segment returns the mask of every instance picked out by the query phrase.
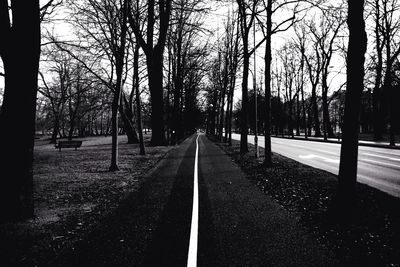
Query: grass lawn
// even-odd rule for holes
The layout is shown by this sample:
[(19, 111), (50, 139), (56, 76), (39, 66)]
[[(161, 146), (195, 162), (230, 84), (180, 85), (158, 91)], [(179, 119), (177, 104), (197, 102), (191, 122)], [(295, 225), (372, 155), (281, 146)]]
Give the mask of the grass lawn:
[[(245, 155), (239, 155), (240, 143), (233, 140), (231, 148), (223, 143), (216, 142), (241, 168), (246, 174), (248, 178), (266, 194), (273, 198), (284, 208), (296, 216), (305, 228), (319, 241), (321, 245), (334, 252), (340, 262), (340, 266), (400, 266), (400, 200), (380, 191), (359, 183), (357, 185), (357, 196), (359, 200), (352, 219), (348, 218), (348, 223), (340, 222), (334, 217), (338, 214), (332, 212), (332, 205), (337, 186), (337, 176), (327, 172), (307, 166), (278, 154), (273, 154), (273, 167), (267, 168), (262, 165), (263, 158), (255, 159), (255, 146), (249, 145), (250, 152)], [(260, 154), (264, 155), (264, 149), (260, 147)]]
[[(127, 136), (119, 136), (119, 171), (113, 173), (108, 171), (111, 158), (111, 137), (95, 137), (83, 138), (83, 144), (76, 152), (73, 148), (64, 149), (60, 152), (46, 139), (35, 140), (34, 163), (34, 183), (35, 219), (20, 223), (0, 225), (0, 266), (6, 266), (22, 265), (27, 266), (42, 265), (58, 255), (61, 251), (83, 237), (102, 217), (117, 207), (122, 198), (137, 190), (143, 179), (144, 174), (154, 166), (172, 147), (146, 147), (146, 156), (139, 155), (139, 148), (137, 144), (127, 144)], [(149, 143), (149, 136), (145, 136), (146, 145)]]

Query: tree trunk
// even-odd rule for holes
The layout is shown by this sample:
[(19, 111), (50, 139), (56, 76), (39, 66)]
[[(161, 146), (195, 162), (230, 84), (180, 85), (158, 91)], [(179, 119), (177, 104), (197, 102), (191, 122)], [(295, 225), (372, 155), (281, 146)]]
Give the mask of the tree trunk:
[(303, 119), (302, 122), (304, 129), (305, 139), (308, 139), (308, 128), (307, 119), (306, 112), (307, 114), (305, 101), (304, 94), (304, 72), (305, 54), (304, 49), (305, 51), (304, 44), (303, 44), (301, 48), (301, 67), (300, 65), (301, 73), (301, 82), (300, 87), (301, 99), (302, 103), (301, 106)]
[(226, 87), (224, 87), (222, 92), (221, 95), (221, 102), (220, 111), (219, 128), (218, 133), (219, 131), (219, 140), (222, 141), (223, 133), (224, 126), (223, 128), (224, 120), (224, 111), (225, 101)]
[(271, 67), (272, 55), (271, 50), (272, 28), (272, 0), (268, 0), (267, 5), (267, 11), (266, 9), (267, 17), (266, 32), (267, 36), (266, 37), (265, 60), (265, 98), (266, 112), (265, 116), (264, 143), (265, 152), (264, 165), (267, 166), (271, 166), (272, 162), (271, 137)]
[(68, 140), (72, 140), (73, 135), (75, 128), (75, 119), (73, 118), (72, 120), (71, 118), (70, 125), (68, 133)]
[(312, 132), (312, 119), (311, 121), (312, 116), (311, 107), (308, 107), (307, 110), (308, 118), (307, 123), (307, 127), (308, 135), (306, 136), (311, 136)]
[[(288, 126), (289, 134), (291, 138), (294, 138), (293, 125), (293, 99), (291, 97), (291, 91), (290, 94), (290, 99), (288, 103)], [(290, 91), (292, 90), (290, 89), (289, 89)]]
[(129, 107), (124, 107), (123, 102), (124, 104), (123, 97), (120, 98), (119, 112), (123, 123), (123, 127), (127, 136), (128, 141), (126, 142), (129, 144), (136, 144), (139, 142), (136, 130), (134, 126), (134, 122), (132, 120), (131, 116), (128, 116), (128, 112)]
[(374, 141), (382, 141), (383, 139), (383, 134), (382, 136), (383, 130), (384, 120), (383, 118), (381, 104), (382, 99), (381, 98), (381, 91), (380, 84), (377, 84), (377, 80), (376, 82), (373, 91), (373, 125), (374, 137)]
[(383, 47), (381, 47), (381, 37), (380, 28), (381, 26), (379, 22), (380, 18), (380, 7), (379, 0), (375, 0), (375, 35), (377, 55), (377, 60), (378, 60), (376, 68), (376, 75), (374, 87), (373, 92), (373, 123), (374, 137), (374, 141), (379, 141), (383, 140), (382, 132), (383, 130), (383, 119), (381, 107), (381, 84), (383, 64), (383, 55), (382, 51)]
[(57, 116), (54, 120), (53, 125), (53, 130), (50, 142), (50, 144), (55, 144), (57, 139), (58, 134), (60, 127), (60, 123), (58, 118)]
[(164, 132), (164, 121), (163, 114), (164, 116), (163, 93), (163, 56), (162, 49), (155, 49), (153, 55), (147, 58), (148, 74), (148, 79), (150, 91), (151, 99), (151, 111), (152, 135), (150, 144), (153, 146), (166, 145), (165, 133)]
[(341, 149), (338, 183), (338, 198), (340, 207), (344, 209), (348, 209), (352, 207), (356, 198), (357, 165), (358, 157), (358, 143), (359, 121), (359, 113), (360, 109), (362, 92), (364, 88), (363, 84), (364, 74), (364, 67), (365, 55), (367, 44), (367, 38), (365, 30), (365, 24), (363, 16), (364, 4), (364, 0), (356, 1), (348, 0), (348, 17), (347, 21), (349, 29), (349, 35), (347, 71), (347, 88), (345, 98), (344, 125), (343, 130), (343, 139)]
[(300, 136), (300, 126), (301, 122), (300, 113), (300, 108), (299, 91), (296, 96), (296, 136)]
[(134, 87), (136, 94), (137, 122), (139, 135), (139, 139), (140, 155), (145, 155), (145, 151), (143, 133), (142, 125), (141, 106), (140, 96), (139, 87), (139, 47), (137, 43), (135, 48), (134, 55)]
[(323, 114), (324, 135), (324, 139), (327, 140), (327, 138), (332, 138), (335, 136), (334, 135), (330, 119), (329, 109), (328, 98), (328, 87), (326, 83), (326, 77), (324, 77), (323, 80), (322, 98)]
[(228, 142), (229, 131), (230, 115), (229, 111), (230, 109), (230, 104), (231, 106), (230, 99), (231, 89), (229, 85), (229, 88), (227, 96), (227, 108), (225, 118), (225, 126), (224, 141), (225, 143)]
[(118, 111), (119, 105), (120, 91), (121, 90), (116, 88), (114, 93), (111, 110), (112, 110), (111, 119), (111, 125), (112, 145), (112, 151), (111, 164), (109, 168), (109, 171), (115, 171), (119, 170), (118, 165)]
[[(223, 140), (224, 118), (224, 116), (227, 117), (227, 114), (224, 114), (225, 99), (226, 97), (228, 85), (228, 72), (229, 74), (228, 67), (228, 58), (226, 55), (224, 58), (224, 72), (222, 88), (221, 97), (220, 117), (219, 132), (219, 140), (221, 141)], [(227, 127), (225, 124), (225, 132)]]
[(301, 90), (302, 107), (303, 123), (304, 130), (305, 138), (306, 139), (308, 139), (307, 122), (306, 109), (304, 95), (304, 85), (302, 81)]
[[(0, 53), (3, 63), (5, 77), (4, 81), (5, 85), (3, 103), (0, 115), (0, 169), (2, 173), (0, 184), (0, 221), (6, 221), (19, 220), (33, 217), (34, 212), (33, 191), (33, 151), (34, 143), (37, 85), (40, 51), (40, 24), (39, 1), (12, 1), (12, 31), (9, 22), (9, 10), (7, 6), (8, 1), (0, 1), (0, 32), (2, 39), (0, 46)], [(25, 42), (20, 42), (22, 36)]]
[[(242, 98), (241, 121), (241, 125), (240, 129), (241, 133), (240, 144), (240, 153), (244, 154), (248, 152), (248, 86), (249, 64), (249, 57), (250, 57), (248, 49), (248, 42), (244, 40), (243, 45), (243, 61), (242, 94)], [(245, 34), (246, 38), (245, 40), (247, 40), (248, 34)]]
[[(232, 144), (232, 125), (233, 105), (233, 101), (234, 91), (236, 83), (236, 77), (235, 73), (231, 73), (230, 82), (230, 86), (228, 98), (228, 102), (229, 104), (227, 108), (227, 141), (229, 146), (233, 145)], [(236, 68), (234, 66), (231, 71), (234, 72), (236, 72)], [(237, 63), (232, 63), (235, 64)]]
[(119, 170), (118, 163), (118, 112), (119, 106), (122, 90), (123, 84), (122, 77), (124, 64), (126, 39), (127, 27), (126, 22), (127, 18), (128, 6), (128, 1), (124, 0), (123, 5), (123, 17), (121, 27), (120, 45), (115, 53), (116, 69), (116, 82), (114, 90), (112, 105), (112, 116), (111, 120), (112, 128), (112, 143), (111, 164), (108, 171), (115, 171)]
[(389, 101), (389, 117), (390, 127), (389, 131), (390, 135), (390, 146), (395, 146), (396, 140), (395, 136), (396, 128), (396, 114), (395, 116), (396, 108), (396, 101), (398, 98), (396, 97), (395, 90), (400, 88), (396, 88), (392, 86), (390, 87), (389, 96), (390, 94)]
[(316, 86), (318, 85), (313, 85), (312, 88), (312, 94), (311, 98), (313, 115), (314, 125), (315, 134), (313, 135), (316, 137), (321, 137), (320, 125), (318, 108), (316, 92)]
[(166, 112), (167, 116), (166, 129), (166, 139), (167, 145), (168, 145), (172, 144), (171, 131), (171, 123), (172, 125), (171, 118), (171, 111), (170, 102), (171, 94), (172, 74), (172, 63), (171, 38), (169, 35), (168, 42), (168, 71), (167, 90), (167, 95)]

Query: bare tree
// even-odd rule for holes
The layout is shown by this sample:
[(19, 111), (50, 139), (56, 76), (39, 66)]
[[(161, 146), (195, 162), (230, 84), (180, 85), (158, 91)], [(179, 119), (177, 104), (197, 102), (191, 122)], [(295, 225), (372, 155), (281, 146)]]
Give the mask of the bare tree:
[(284, 98), (285, 96), (285, 104), (287, 105), (288, 115), (288, 133), (293, 139), (294, 135), (293, 111), (294, 109), (293, 103), (299, 93), (295, 91), (295, 85), (297, 73), (297, 69), (296, 66), (297, 64), (295, 56), (293, 52), (293, 47), (290, 43), (286, 43), (280, 50), (280, 54), (281, 60), (283, 67), (283, 72), (280, 74), (284, 77), (282, 78), (284, 85), (285, 93)]
[[(202, 16), (207, 10), (202, 7), (203, 1), (181, 0), (174, 3), (171, 18), (171, 27), (168, 36), (169, 52), (168, 63), (170, 68), (169, 72), (170, 78), (168, 85), (168, 93), (173, 93), (173, 99), (172, 112), (171, 116), (172, 120), (171, 126), (172, 134), (171, 143), (175, 143), (184, 137), (185, 132), (187, 129), (184, 118), (185, 96), (188, 92), (185, 86), (185, 81), (188, 77), (189, 73), (189, 65), (194, 62), (189, 62), (190, 57), (193, 56), (195, 41), (199, 41), (198, 38), (199, 32), (206, 31), (202, 26)], [(198, 65), (194, 71), (198, 71)]]
[(322, 106), (323, 120), (323, 134), (325, 140), (329, 137), (334, 137), (334, 135), (330, 119), (328, 99), (329, 85), (328, 83), (329, 69), (332, 57), (336, 49), (335, 44), (338, 34), (345, 21), (342, 12), (342, 7), (332, 7), (324, 12), (323, 16), (320, 17), (318, 25), (312, 21), (309, 25), (309, 29), (316, 45), (315, 49), (319, 50), (320, 59), (321, 69)]
[(400, 28), (400, 18), (398, 18), (398, 10), (400, 7), (399, 1), (395, 0), (383, 0), (382, 3), (383, 12), (382, 10), (382, 19), (380, 27), (383, 38), (383, 42), (385, 47), (385, 63), (386, 61), (385, 71), (382, 88), (384, 96), (384, 99), (389, 108), (390, 140), (390, 145), (395, 145), (395, 106), (396, 104), (394, 100), (395, 98), (395, 90), (393, 84), (393, 68), (395, 63), (397, 59), (400, 54), (400, 44), (397, 43), (396, 36)]
[(234, 92), (236, 85), (236, 80), (240, 57), (240, 51), (239, 53), (240, 46), (239, 23), (235, 18), (234, 12), (232, 15), (233, 16), (232, 20), (228, 19), (225, 29), (226, 33), (225, 47), (226, 51), (224, 52), (227, 56), (223, 58), (228, 61), (226, 65), (228, 68), (227, 72), (228, 74), (228, 81), (227, 102), (227, 106), (225, 128), (225, 140), (230, 146), (232, 143), (232, 125), (233, 103)]
[(240, 130), (241, 134), (240, 143), (240, 153), (248, 153), (248, 82), (250, 59), (251, 55), (255, 52), (256, 46), (251, 50), (249, 47), (249, 34), (255, 20), (258, 11), (257, 9), (260, 2), (259, 0), (248, 1), (244, 0), (237, 0), (239, 17), (240, 25), (240, 33), (242, 38), (243, 52), (243, 65), (242, 88), (242, 98), (241, 119), (241, 123)]
[[(312, 114), (315, 134), (313, 135), (316, 137), (322, 136), (320, 128), (319, 113), (317, 99), (317, 88), (320, 81), (320, 77), (323, 67), (321, 61), (321, 56), (318, 44), (314, 42), (312, 46), (313, 48), (313, 53), (310, 54), (304, 53), (304, 57), (309, 77), (309, 80), (311, 84), (311, 96)], [(304, 37), (304, 31), (303, 34)]]
[[(265, 144), (264, 143), (265, 153), (264, 163), (267, 167), (272, 165), (271, 156), (271, 72), (272, 54), (271, 43), (273, 34), (285, 31), (291, 27), (299, 18), (295, 17), (303, 12), (303, 8), (299, 6), (300, 1), (295, 1), (287, 0), (281, 1), (263, 0), (263, 4), (266, 18), (265, 20), (265, 24), (259, 20), (261, 25), (266, 44), (265, 49), (265, 68), (264, 72), (265, 86), (266, 111), (264, 136)], [(279, 17), (278, 21), (273, 21), (273, 16), (286, 8), (291, 8), (288, 16), (283, 18)]]
[[(301, 96), (301, 106), (303, 120), (302, 121), (303, 126), (304, 130), (305, 139), (309, 138), (308, 137), (307, 125), (307, 119), (306, 115), (307, 111), (304, 94), (305, 74), (305, 59), (306, 41), (305, 36), (301, 33), (304, 33), (304, 27), (300, 27), (300, 31), (296, 30), (297, 39), (293, 40), (295, 49), (297, 49), (300, 55), (300, 59), (299, 72), (300, 72), (298, 80), (298, 84)], [(300, 110), (297, 111), (300, 113)], [(300, 109), (299, 106), (298, 109)], [(299, 120), (298, 123), (300, 123)]]
[(59, 7), (63, 4), (63, 0), (49, 0), (43, 4), (40, 8), (40, 22), (49, 21), (51, 21), (51, 15), (55, 13), (57, 7)]
[(142, 121), (141, 101), (140, 92), (140, 87), (139, 66), (139, 49), (140, 47), (137, 41), (134, 46), (134, 64), (133, 69), (134, 67), (133, 80), (133, 87), (132, 91), (136, 92), (135, 93), (136, 109), (137, 119), (137, 123), (139, 135), (139, 141), (140, 153), (141, 155), (145, 155), (145, 151), (143, 134)]
[(367, 2), (371, 7), (373, 11), (374, 29), (375, 53), (375, 78), (373, 92), (373, 118), (374, 140), (378, 141), (382, 140), (382, 134), (383, 126), (384, 122), (382, 118), (382, 93), (381, 89), (382, 85), (383, 69), (383, 51), (385, 47), (385, 43), (382, 36), (381, 31), (381, 22), (382, 18), (381, 11), (381, 0), (376, 0)]
[[(168, 30), (170, 23), (171, 6), (172, 0), (158, 0), (158, 8), (156, 11), (156, 2), (153, 0), (147, 0), (147, 14), (146, 36), (142, 33), (139, 22), (134, 14), (141, 11), (131, 6), (129, 13), (128, 11), (130, 25), (136, 37), (136, 39), (140, 45), (146, 56), (147, 62), (148, 80), (151, 99), (151, 110), (152, 132), (151, 145), (165, 145), (166, 141), (164, 129), (164, 125), (163, 84), (163, 68), (164, 52), (166, 44), (166, 39)], [(157, 26), (158, 26), (158, 33), (156, 37)], [(155, 36), (157, 39), (155, 42)]]
[[(70, 79), (69, 80), (70, 73), (70, 69), (69, 65), (70, 61), (66, 58), (62, 58), (61, 56), (54, 53), (49, 53), (49, 57), (54, 60), (54, 66), (51, 66), (48, 71), (54, 73), (56, 77), (53, 79), (53, 83), (51, 84), (48, 83), (42, 72), (40, 74), (43, 85), (42, 87), (39, 87), (39, 92), (49, 100), (52, 113), (53, 117), (53, 124), (52, 135), (50, 143), (54, 144), (55, 143), (60, 130), (60, 124), (63, 116), (64, 108), (65, 104), (67, 100), (68, 87), (71, 86)], [(58, 58), (56, 63), (55, 58)]]
[[(100, 2), (93, 0), (83, 3), (70, 2), (75, 11), (74, 18), (74, 22), (82, 32), (80, 34), (89, 41), (81, 43), (81, 48), (84, 48), (88, 53), (97, 54), (94, 59), (101, 60), (107, 59), (110, 72), (103, 70), (99, 72), (91, 67), (90, 63), (81, 60), (75, 55), (68, 50), (73, 57), (82, 63), (82, 65), (113, 92), (111, 127), (112, 131), (112, 151), (111, 164), (109, 170), (114, 171), (118, 170), (118, 110), (128, 126), (129, 124), (126, 115), (123, 111), (121, 104), (121, 98), (123, 83), (123, 75), (126, 58), (127, 48), (127, 35), (128, 31), (127, 24), (128, 0), (109, 0)], [(101, 76), (106, 75), (107, 79)]]

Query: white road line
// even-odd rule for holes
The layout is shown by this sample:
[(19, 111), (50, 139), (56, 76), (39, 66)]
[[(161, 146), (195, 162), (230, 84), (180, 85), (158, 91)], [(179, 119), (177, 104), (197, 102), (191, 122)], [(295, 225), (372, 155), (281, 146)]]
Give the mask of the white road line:
[(398, 168), (396, 169), (400, 168), (400, 165), (396, 164), (397, 165), (393, 164), (384, 162), (377, 161), (375, 160), (371, 160), (363, 158), (358, 160), (360, 161), (358, 162), (365, 162), (377, 165), (382, 167), (383, 166), (391, 167), (394, 168)]
[(368, 153), (362, 153), (363, 155), (375, 157), (387, 159), (394, 161), (400, 161), (400, 159), (391, 157), (384, 156)]
[(323, 153), (330, 154), (336, 156), (340, 156), (340, 151), (338, 152), (333, 152), (321, 149), (315, 149), (315, 150)]
[(197, 267), (197, 256), (198, 234), (198, 217), (199, 212), (198, 182), (198, 146), (199, 148), (198, 142), (199, 134), (196, 139), (196, 151), (195, 155), (194, 174), (193, 200), (192, 216), (191, 227), (189, 247), (187, 265), (187, 267)]
[(302, 159), (316, 159), (314, 158), (320, 159), (325, 162), (333, 163), (338, 164), (340, 163), (340, 160), (338, 159), (332, 159), (325, 157), (313, 154), (310, 154), (306, 155), (299, 155), (298, 157)]
[(367, 151), (377, 153), (386, 154), (396, 156), (400, 156), (399, 150), (396, 150), (388, 148), (381, 148), (371, 147), (363, 146), (359, 146), (359, 150), (362, 151)]

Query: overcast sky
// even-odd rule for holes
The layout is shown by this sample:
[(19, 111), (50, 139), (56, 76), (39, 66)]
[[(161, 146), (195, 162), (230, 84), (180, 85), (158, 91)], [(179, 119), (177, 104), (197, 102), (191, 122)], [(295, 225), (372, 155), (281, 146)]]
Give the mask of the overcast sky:
[[(203, 41), (215, 42), (216, 38), (223, 33), (223, 23), (226, 21), (229, 10), (237, 7), (237, 3), (234, 1), (230, 2), (222, 1), (207, 1), (210, 5), (210, 11), (204, 18), (204, 27), (210, 30), (210, 33), (207, 33)], [(54, 15), (52, 24), (43, 24), (43, 32), (49, 31), (56, 35), (59, 39), (66, 40), (70, 40), (74, 38), (71, 33), (72, 31), (71, 25), (66, 22), (67, 13), (65, 9), (61, 8)], [(345, 69), (343, 69), (343, 59), (338, 56), (334, 56), (332, 63), (332, 70), (333, 72), (330, 77), (334, 77), (331, 86), (331, 91), (337, 89), (340, 84), (344, 82), (345, 77), (344, 73)], [(273, 50), (275, 50), (282, 46), (285, 42), (285, 41), (293, 36), (293, 29), (286, 32), (279, 34), (273, 36), (272, 43)], [(260, 46), (256, 53), (257, 57), (256, 59), (257, 65), (257, 81), (259, 81), (264, 68), (264, 46)], [(261, 31), (257, 31), (256, 39), (256, 43), (263, 38)], [(241, 98), (240, 90), (236, 90), (235, 95), (236, 100)], [(253, 78), (249, 77), (249, 87), (253, 88)], [(2, 88), (4, 85), (3, 77), (0, 77), (0, 87)], [(281, 13), (279, 19), (289, 16), (289, 14)], [(342, 75), (336, 75), (339, 70), (343, 71)], [(250, 38), (250, 46), (253, 46), (252, 38)], [(254, 68), (251, 65), (251, 76)], [(0, 71), (2, 71), (2, 65), (0, 61)], [(237, 84), (238, 84), (237, 88), (240, 88), (240, 80)], [(41, 0), (41, 3), (48, 2), (45, 0)], [(253, 56), (250, 63), (253, 64)]]

